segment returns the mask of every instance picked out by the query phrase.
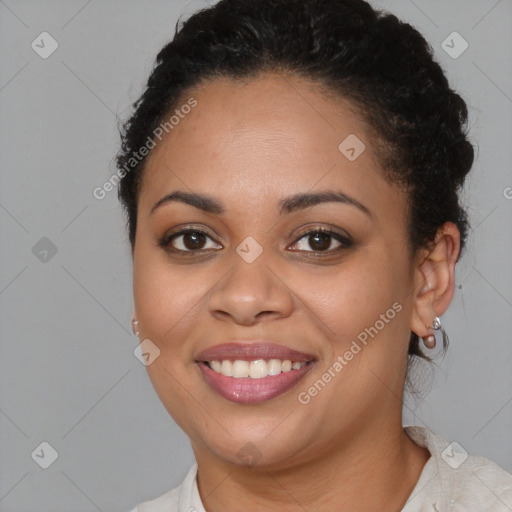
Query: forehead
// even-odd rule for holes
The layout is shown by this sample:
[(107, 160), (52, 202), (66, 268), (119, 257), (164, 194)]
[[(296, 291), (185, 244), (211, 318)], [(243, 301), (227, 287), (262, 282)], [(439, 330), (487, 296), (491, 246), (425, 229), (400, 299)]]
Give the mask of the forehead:
[[(180, 120), (153, 150), (148, 159), (140, 199), (140, 209), (148, 208), (164, 194), (175, 188), (211, 193), (242, 192), (246, 201), (270, 199), (315, 188), (344, 188), (357, 196), (374, 196), (377, 201), (388, 193), (396, 193), (384, 179), (374, 154), (370, 130), (345, 99), (327, 95), (316, 83), (295, 76), (272, 73), (241, 81), (235, 81), (225, 78), (213, 80), (187, 92), (175, 106), (178, 110), (192, 98), (197, 102), (196, 106)], [(354, 160), (347, 157), (347, 145), (362, 153)]]

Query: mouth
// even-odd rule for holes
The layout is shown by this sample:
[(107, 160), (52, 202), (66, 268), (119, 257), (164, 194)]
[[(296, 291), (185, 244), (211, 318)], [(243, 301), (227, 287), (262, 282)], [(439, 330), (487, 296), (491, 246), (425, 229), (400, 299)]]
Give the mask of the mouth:
[(206, 382), (210, 388), (231, 402), (251, 404), (269, 400), (284, 393), (294, 387), (309, 371), (316, 360), (314, 356), (293, 350), (280, 345), (269, 343), (254, 343), (250, 344), (231, 343), (222, 345), (218, 345), (198, 354), (196, 361)]

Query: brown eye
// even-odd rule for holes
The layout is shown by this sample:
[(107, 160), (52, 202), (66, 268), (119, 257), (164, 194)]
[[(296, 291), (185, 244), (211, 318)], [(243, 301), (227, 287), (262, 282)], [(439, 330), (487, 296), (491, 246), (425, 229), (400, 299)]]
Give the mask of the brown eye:
[(183, 235), (183, 244), (187, 249), (192, 250), (197, 249), (201, 249), (205, 243), (206, 237), (204, 234), (195, 232), (190, 232)]
[(160, 245), (175, 252), (194, 252), (204, 250), (221, 248), (221, 246), (214, 242), (208, 234), (198, 230), (184, 230), (167, 237), (161, 241)]
[(347, 238), (333, 231), (321, 229), (315, 229), (303, 234), (294, 244), (297, 248), (294, 250), (305, 252), (331, 253), (341, 249), (346, 248), (352, 245), (352, 242)]
[(322, 233), (317, 233), (308, 236), (308, 242), (311, 248), (316, 251), (323, 251), (328, 250), (331, 244), (332, 240), (332, 236), (328, 234)]

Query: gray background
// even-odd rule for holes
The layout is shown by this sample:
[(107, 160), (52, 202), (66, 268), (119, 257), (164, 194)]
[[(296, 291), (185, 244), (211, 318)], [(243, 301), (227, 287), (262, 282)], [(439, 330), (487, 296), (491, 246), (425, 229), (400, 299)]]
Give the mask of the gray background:
[[(0, 0), (0, 163), (1, 167), (0, 212), (1, 231), (0, 300), (1, 311), (0, 426), (2, 452), (0, 459), (0, 511), (126, 511), (136, 504), (165, 492), (179, 483), (194, 459), (186, 436), (179, 430), (157, 399), (143, 366), (133, 354), (137, 341), (130, 329), (132, 306), (130, 251), (115, 190), (101, 201), (94, 198), (91, 190), (103, 184), (114, 171), (113, 160), (118, 145), (117, 118), (126, 118), (150, 71), (157, 51), (171, 37), (179, 14), (190, 14), (206, 1), (166, 0), (139, 1), (101, 0)], [(512, 9), (511, 0), (392, 0), (373, 3), (398, 15), (418, 28), (431, 43), (451, 82), (470, 104), (472, 135), (480, 150), (465, 192), (474, 230), (465, 256), (458, 266), (456, 296), (443, 321), (452, 341), (448, 354), (435, 371), (431, 392), (420, 401), (408, 400), (404, 422), (425, 425), (463, 446), (469, 453), (484, 455), (512, 471), (512, 372), (512, 305), (511, 238), (512, 188), (512, 62), (510, 58)], [(441, 42), (455, 30), (469, 42), (468, 50), (455, 60), (442, 49)], [(43, 60), (30, 46), (42, 31), (48, 31), (60, 46), (51, 56)], [(48, 469), (41, 469), (30, 454), (45, 440), (60, 454)], [(45, 237), (52, 241), (58, 252), (45, 252)]]

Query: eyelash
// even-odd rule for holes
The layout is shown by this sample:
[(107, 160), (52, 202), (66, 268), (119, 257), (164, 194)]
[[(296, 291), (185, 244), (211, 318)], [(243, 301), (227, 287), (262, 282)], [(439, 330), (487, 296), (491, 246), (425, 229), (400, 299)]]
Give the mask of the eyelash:
[[(310, 251), (296, 250), (292, 252), (295, 252), (313, 254), (323, 256), (332, 254), (341, 250), (349, 248), (353, 245), (352, 241), (348, 238), (332, 230), (320, 227), (307, 230), (299, 236), (292, 245), (296, 245), (301, 240), (315, 234), (321, 234), (328, 235), (341, 244), (340, 246), (334, 249), (330, 249), (325, 251)], [(196, 253), (201, 253), (210, 249), (185, 250), (177, 249), (171, 246), (172, 241), (184, 235), (194, 233), (203, 235), (211, 240), (212, 240), (211, 236), (206, 232), (200, 229), (194, 228), (188, 228), (163, 237), (157, 245), (168, 251), (179, 255), (188, 256), (192, 256)]]
[(352, 241), (348, 237), (344, 236), (337, 232), (323, 227), (316, 228), (310, 229), (299, 235), (293, 245), (297, 244), (301, 240), (315, 234), (322, 234), (330, 236), (333, 239), (340, 243), (340, 246), (334, 249), (330, 249), (325, 251), (301, 251), (299, 250), (295, 252), (305, 252), (310, 254), (321, 255), (330, 255), (352, 246)]

